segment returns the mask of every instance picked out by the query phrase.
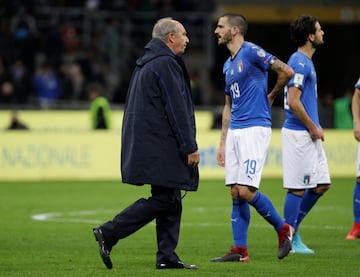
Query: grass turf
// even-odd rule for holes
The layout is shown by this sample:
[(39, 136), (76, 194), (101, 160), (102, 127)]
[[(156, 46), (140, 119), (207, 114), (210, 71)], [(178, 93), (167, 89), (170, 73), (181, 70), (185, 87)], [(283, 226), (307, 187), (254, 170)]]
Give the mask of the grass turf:
[[(251, 208), (252, 217), (249, 232), (249, 245), (250, 263), (211, 263), (209, 259), (225, 254), (232, 246), (232, 238), (230, 221), (231, 203), (229, 191), (223, 184), (223, 180), (202, 180), (198, 192), (188, 193), (183, 201), (183, 214), (180, 238), (177, 253), (185, 262), (197, 264), (201, 269), (195, 271), (173, 270), (155, 270), (156, 237), (154, 223), (149, 224), (131, 236), (119, 242), (113, 249), (111, 256), (114, 266), (112, 270), (107, 270), (101, 261), (91, 228), (111, 218), (118, 212), (139, 198), (149, 196), (149, 186), (135, 187), (112, 181), (14, 182), (0, 182), (0, 276), (7, 276), (130, 276), (312, 276), (360, 276), (358, 261), (360, 257), (360, 240), (348, 242), (345, 238), (353, 223), (352, 208), (353, 178), (333, 179), (332, 188), (317, 204), (301, 225), (300, 231), (304, 242), (316, 251), (314, 255), (291, 254), (283, 260), (277, 260), (277, 236), (272, 227)], [(264, 179), (260, 190), (270, 198), (281, 215), (285, 194), (280, 179)], [(38, 214), (37, 221), (32, 217)]]

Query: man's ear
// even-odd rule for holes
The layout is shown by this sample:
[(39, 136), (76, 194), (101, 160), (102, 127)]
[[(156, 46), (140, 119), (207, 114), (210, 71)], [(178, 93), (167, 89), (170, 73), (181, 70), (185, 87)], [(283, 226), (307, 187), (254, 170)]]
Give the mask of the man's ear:
[(234, 35), (238, 33), (240, 33), (240, 31), (238, 27), (239, 26), (234, 26), (231, 28), (232, 34), (233, 35)]
[(315, 34), (309, 34), (308, 37), (308, 41), (312, 43), (315, 39)]
[(174, 42), (174, 38), (175, 34), (171, 32), (168, 34), (168, 41), (172, 43)]

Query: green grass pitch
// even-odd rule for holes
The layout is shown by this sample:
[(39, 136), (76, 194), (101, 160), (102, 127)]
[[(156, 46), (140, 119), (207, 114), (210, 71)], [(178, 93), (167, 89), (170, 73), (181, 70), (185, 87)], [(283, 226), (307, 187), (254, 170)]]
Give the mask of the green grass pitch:
[[(116, 213), (139, 198), (149, 196), (149, 186), (139, 187), (124, 185), (119, 181), (6, 182), (0, 182), (0, 276), (38, 277), (77, 276), (241, 276), (360, 276), (359, 260), (360, 256), (360, 240), (348, 241), (344, 239), (353, 224), (352, 205), (352, 196), (355, 178), (333, 178), (332, 188), (317, 204), (302, 224), (300, 230), (304, 242), (316, 251), (314, 255), (291, 254), (283, 260), (277, 260), (277, 236), (272, 227), (251, 208), (251, 223), (249, 233), (249, 247), (250, 263), (211, 263), (209, 259), (222, 255), (229, 250), (232, 244), (232, 238), (230, 221), (231, 205), (230, 193), (221, 180), (201, 180), (199, 192), (189, 192), (183, 200), (183, 214), (180, 238), (177, 253), (185, 262), (197, 264), (200, 269), (195, 271), (173, 270), (155, 270), (156, 241), (154, 223), (151, 223), (131, 236), (119, 242), (113, 249), (111, 256), (114, 266), (112, 270), (106, 269), (100, 258), (96, 242), (92, 233), (92, 227), (112, 218)], [(270, 198), (281, 215), (285, 194), (280, 179), (263, 179), (260, 190)]]

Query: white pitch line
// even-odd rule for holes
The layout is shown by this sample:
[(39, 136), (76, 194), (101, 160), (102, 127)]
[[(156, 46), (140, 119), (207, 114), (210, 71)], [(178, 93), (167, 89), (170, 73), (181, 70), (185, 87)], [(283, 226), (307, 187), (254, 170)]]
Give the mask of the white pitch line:
[[(103, 222), (98, 219), (85, 219), (80, 217), (82, 216), (104, 214), (113, 214), (116, 212), (113, 210), (89, 210), (87, 211), (58, 212), (37, 214), (32, 215), (31, 218), (36, 221), (61, 222), (79, 223), (94, 224), (100, 224)], [(230, 218), (228, 223), (204, 222), (181, 222), (182, 227), (213, 227), (230, 226)], [(308, 225), (304, 224), (306, 225), (301, 225), (301, 229), (315, 229), (338, 230), (347, 230), (349, 226), (335, 225), (327, 225), (323, 226), (317, 225)], [(269, 228), (269, 224), (255, 224), (250, 223), (250, 226), (257, 228)], [(155, 223), (151, 221), (150, 225), (155, 225)], [(198, 211), (203, 210), (201, 207)]]

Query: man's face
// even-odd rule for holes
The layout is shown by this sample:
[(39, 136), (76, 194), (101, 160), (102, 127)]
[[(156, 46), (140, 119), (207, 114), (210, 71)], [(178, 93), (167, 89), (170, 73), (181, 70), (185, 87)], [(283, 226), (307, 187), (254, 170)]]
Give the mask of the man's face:
[(220, 17), (218, 21), (217, 26), (214, 32), (214, 33), (218, 39), (218, 45), (225, 44), (226, 44), (232, 41), (232, 28), (229, 26), (228, 21), (226, 17)]
[(169, 34), (171, 37), (173, 45), (172, 48), (174, 52), (178, 55), (184, 54), (185, 52), (186, 47), (189, 42), (189, 38), (188, 37), (185, 29), (183, 25), (179, 23), (178, 22), (178, 26), (179, 32), (175, 33), (171, 33)]
[(324, 44), (323, 35), (324, 37), (324, 31), (323, 31), (319, 22), (318, 21), (315, 25), (315, 34), (312, 34), (311, 37), (311, 42), (314, 48), (320, 47), (319, 46)]

